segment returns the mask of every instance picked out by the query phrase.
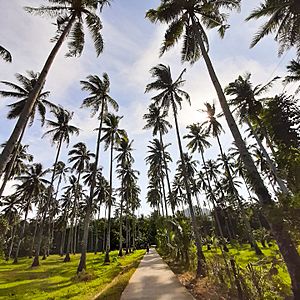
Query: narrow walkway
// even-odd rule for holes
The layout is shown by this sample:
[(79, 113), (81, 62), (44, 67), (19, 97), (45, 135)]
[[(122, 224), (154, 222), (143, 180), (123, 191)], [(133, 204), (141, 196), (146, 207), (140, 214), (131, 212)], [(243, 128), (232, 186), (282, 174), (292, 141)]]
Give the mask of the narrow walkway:
[(168, 266), (154, 249), (150, 249), (150, 253), (145, 255), (136, 271), (135, 271), (121, 297), (121, 300), (138, 300), (142, 299), (155, 300), (192, 300), (194, 299), (190, 293), (182, 286), (177, 278)]

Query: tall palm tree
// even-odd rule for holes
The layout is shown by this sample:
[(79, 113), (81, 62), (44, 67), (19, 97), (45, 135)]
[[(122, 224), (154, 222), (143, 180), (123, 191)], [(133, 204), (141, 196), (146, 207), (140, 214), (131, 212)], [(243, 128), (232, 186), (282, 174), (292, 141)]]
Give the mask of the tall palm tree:
[(212, 189), (209, 177), (207, 170), (206, 162), (204, 156), (204, 150), (212, 145), (207, 141), (207, 140), (209, 136), (209, 133), (205, 130), (203, 126), (198, 123), (199, 124), (193, 124), (186, 127), (189, 129), (189, 133), (183, 137), (190, 140), (187, 146), (191, 151), (193, 154), (196, 150), (197, 151), (201, 154), (201, 157), (204, 169), (204, 172), (207, 182), (205, 190), (209, 189), (208, 190), (210, 197), (212, 197), (212, 202), (214, 209), (215, 216), (218, 228), (219, 231), (222, 238), (224, 237), (223, 230), (216, 209), (217, 200), (215, 196), (215, 194)]
[[(287, 70), (289, 74), (285, 77), (284, 82), (286, 84), (296, 82), (300, 82), (300, 62), (295, 60), (292, 60), (288, 66), (287, 65)], [(300, 92), (300, 85), (299, 85), (295, 92), (296, 94)]]
[(79, 205), (79, 201), (81, 194), (82, 190), (82, 186), (79, 183), (78, 179), (75, 175), (71, 175), (69, 178), (69, 183), (70, 184), (65, 187), (64, 187), (66, 197), (63, 206), (66, 213), (65, 215), (64, 213), (64, 230), (67, 230), (66, 229), (68, 218), (70, 218), (70, 226), (68, 234), (67, 241), (66, 255), (64, 259), (64, 262), (70, 262), (71, 243), (74, 233), (74, 222)]
[(42, 136), (50, 136), (53, 144), (57, 144), (57, 150), (55, 159), (53, 169), (51, 180), (46, 203), (46, 207), (41, 218), (41, 223), (38, 229), (36, 246), (35, 249), (35, 256), (31, 267), (39, 266), (39, 256), (42, 238), (43, 228), (45, 222), (52, 196), (53, 190), (53, 185), (55, 177), (57, 165), (61, 149), (63, 143), (69, 144), (70, 139), (70, 135), (76, 134), (77, 136), (79, 133), (79, 129), (74, 126), (69, 124), (74, 114), (60, 107), (57, 108), (52, 110), (52, 111), (57, 121), (46, 120), (46, 125), (53, 128), (49, 130)]
[(170, 181), (169, 176), (169, 171), (167, 162), (165, 156), (164, 149), (163, 135), (168, 133), (168, 129), (173, 127), (172, 126), (167, 120), (164, 119), (167, 117), (168, 113), (167, 111), (162, 111), (153, 103), (149, 105), (149, 112), (143, 116), (143, 117), (147, 122), (143, 129), (148, 129), (153, 128), (152, 132), (153, 136), (159, 134), (160, 144), (161, 142), (163, 153), (163, 160), (167, 182), (170, 201), (172, 202), (172, 194)]
[(99, 112), (98, 118), (99, 120), (99, 125), (97, 137), (96, 150), (95, 163), (94, 168), (92, 172), (92, 181), (90, 187), (90, 193), (84, 221), (84, 231), (82, 243), (81, 257), (77, 272), (81, 272), (82, 270), (86, 268), (86, 256), (88, 236), (88, 232), (92, 206), (92, 202), (94, 195), (94, 190), (96, 182), (96, 172), (100, 158), (100, 144), (101, 140), (102, 128), (104, 117), (108, 111), (108, 106), (110, 106), (117, 111), (118, 109), (118, 105), (116, 101), (109, 95), (110, 91), (110, 83), (108, 75), (104, 72), (102, 81), (97, 75), (90, 75), (87, 77), (87, 81), (81, 81), (82, 90), (89, 92), (89, 97), (83, 100), (82, 107), (86, 107), (91, 108), (92, 112), (92, 116)]
[(105, 257), (105, 262), (110, 262), (109, 254), (110, 250), (110, 245), (111, 223), (111, 213), (112, 201), (113, 185), (112, 187), (113, 181), (113, 151), (116, 144), (118, 144), (122, 137), (127, 136), (125, 130), (119, 128), (119, 123), (122, 117), (114, 115), (115, 114), (108, 113), (104, 121), (105, 126), (107, 126), (103, 128), (104, 135), (102, 138), (105, 144), (105, 152), (110, 147), (110, 181), (109, 179), (110, 186), (110, 190), (108, 206), (107, 232), (106, 250)]
[[(87, 148), (85, 144), (81, 142), (80, 142), (73, 146), (73, 149), (69, 151), (69, 155), (70, 157), (68, 161), (70, 162), (74, 162), (72, 169), (76, 171), (77, 175), (77, 185), (79, 185), (80, 179), (83, 172), (85, 170), (88, 168), (90, 159), (95, 157), (95, 154), (90, 152)], [(78, 200), (79, 192), (78, 194), (76, 193), (74, 197), (75, 197), (75, 201), (74, 199), (76, 206), (78, 203), (79, 198)]]
[(275, 34), (275, 40), (279, 45), (279, 55), (283, 54), (286, 51), (293, 47), (297, 50), (298, 57), (300, 54), (300, 30), (299, 26), (300, 18), (300, 6), (299, 1), (295, 0), (284, 0), (280, 1), (276, 0), (266, 0), (259, 4), (261, 5), (258, 8), (254, 9), (246, 20), (247, 21), (254, 19), (266, 18), (267, 16), (268, 19), (261, 27), (252, 40), (251, 47), (254, 47), (261, 39), (270, 34)]
[(119, 179), (120, 177), (121, 183), (120, 195), (121, 197), (120, 203), (119, 232), (119, 256), (123, 256), (123, 238), (122, 234), (123, 230), (123, 220), (124, 196), (124, 188), (126, 184), (124, 177), (126, 176), (126, 171), (131, 168), (131, 166), (134, 161), (134, 160), (131, 153), (133, 149), (132, 150), (132, 145), (133, 141), (129, 141), (128, 137), (122, 137), (118, 144), (116, 148), (116, 151), (120, 153), (114, 158), (117, 160), (119, 169), (117, 170), (118, 176)]
[(33, 200), (45, 191), (50, 182), (43, 177), (50, 171), (48, 170), (43, 170), (42, 164), (38, 163), (30, 166), (27, 171), (22, 175), (15, 178), (22, 183), (17, 185), (16, 194), (23, 204), (23, 208), (25, 213), (24, 220), (19, 240), (15, 254), (14, 259), (14, 263), (18, 263), (18, 256), (21, 243), (24, 237), (26, 223), (28, 214), (32, 204)]
[(195, 233), (195, 241), (197, 249), (197, 256), (198, 260), (197, 269), (197, 276), (202, 276), (206, 275), (205, 259), (202, 250), (199, 230), (197, 225), (192, 203), (190, 187), (188, 181), (187, 174), (179, 130), (178, 119), (177, 121), (178, 109), (177, 104), (181, 109), (183, 98), (190, 103), (190, 98), (188, 94), (181, 89), (185, 81), (182, 78), (185, 68), (181, 73), (177, 79), (173, 81), (170, 68), (162, 64), (160, 64), (150, 69), (151, 75), (156, 80), (146, 86), (146, 93), (155, 90), (160, 91), (160, 93), (152, 98), (155, 104), (163, 110), (168, 111), (171, 107), (174, 119), (180, 156), (183, 165), (184, 181), (188, 203), (192, 220), (194, 235)]
[(230, 83), (224, 90), (227, 95), (235, 96), (235, 98), (231, 99), (229, 103), (234, 106), (238, 109), (238, 113), (240, 120), (245, 122), (248, 126), (252, 133), (267, 161), (271, 170), (276, 178), (282, 192), (286, 195), (288, 194), (288, 190), (283, 181), (280, 177), (274, 163), (265, 148), (254, 126), (253, 127), (253, 122), (257, 123), (272, 152), (275, 157), (275, 151), (266, 129), (259, 115), (262, 111), (262, 106), (261, 101), (256, 99), (256, 97), (267, 91), (272, 85), (274, 79), (265, 85), (264, 86), (258, 85), (253, 88), (250, 80), (251, 74), (249, 73), (244, 75), (244, 79), (241, 75), (235, 81)]
[(56, 42), (43, 67), (33, 90), (27, 100), (23, 110), (7, 143), (7, 144), (0, 157), (0, 175), (1, 175), (9, 159), (9, 157), (13, 150), (13, 148), (26, 124), (40, 92), (45, 83), (49, 71), (65, 39), (69, 37), (68, 50), (67, 56), (80, 56), (83, 50), (85, 41), (84, 36), (84, 23), (91, 34), (94, 45), (98, 57), (103, 50), (103, 42), (101, 34), (102, 24), (100, 19), (97, 13), (98, 9), (102, 10), (103, 6), (111, 2), (108, 0), (76, 0), (72, 1), (68, 0), (49, 0), (49, 5), (43, 5), (37, 8), (25, 7), (25, 10), (29, 13), (40, 16), (44, 16), (57, 19), (58, 28), (57, 34), (54, 39)]
[[(223, 0), (217, 1), (211, 0), (207, 1), (201, 0), (170, 0), (166, 1), (162, 1), (159, 7), (148, 11), (146, 16), (153, 22), (159, 22), (168, 24), (169, 26), (165, 35), (165, 40), (161, 49), (161, 54), (167, 51), (179, 41), (183, 35), (182, 61), (188, 61), (193, 63), (203, 56), (206, 65), (212, 82), (215, 88), (221, 106), (229, 128), (233, 136), (242, 158), (249, 177), (250, 181), (261, 204), (264, 208), (274, 236), (278, 244), (287, 266), (292, 279), (294, 292), (300, 289), (300, 257), (281, 219), (273, 219), (272, 209), (275, 209), (273, 200), (257, 170), (250, 154), (247, 149), (230, 109), (208, 53), (208, 38), (205, 31), (205, 28), (209, 29), (219, 27), (219, 32), (223, 37), (225, 30), (229, 27), (226, 23), (228, 16), (221, 11), (223, 8), (228, 9), (238, 9), (240, 0)], [(292, 263), (296, 261), (296, 264)]]
[[(19, 117), (27, 101), (30, 94), (33, 90), (38, 78), (39, 74), (32, 71), (27, 71), (26, 76), (18, 73), (15, 76), (19, 84), (5, 81), (0, 82), (13, 90), (8, 91), (6, 90), (0, 90), (0, 95), (7, 98), (17, 99), (17, 102), (7, 105), (10, 109), (7, 116), (8, 119), (14, 119)], [(5, 168), (4, 171), (6, 177), (10, 177), (11, 172), (14, 167), (17, 153), (24, 135), (25, 131), (28, 121), (30, 127), (32, 125), (37, 113), (38, 113), (41, 121), (42, 126), (44, 125), (46, 112), (47, 108), (52, 109), (57, 107), (47, 99), (50, 93), (49, 91), (44, 92), (41, 90), (33, 107), (30, 116), (27, 120), (26, 125), (24, 126), (17, 143), (15, 145), (8, 163)]]
[(150, 141), (150, 145), (148, 146), (149, 150), (148, 151), (149, 155), (146, 158), (146, 163), (150, 165), (149, 171), (148, 174), (149, 177), (157, 177), (161, 180), (160, 181), (163, 191), (165, 210), (166, 217), (168, 217), (167, 205), (167, 201), (164, 184), (165, 168), (164, 169), (165, 163), (172, 161), (170, 154), (166, 151), (166, 149), (170, 144), (164, 145), (157, 139), (152, 140), (154, 141)]
[(12, 57), (10, 52), (2, 46), (0, 44), (0, 57), (2, 57), (4, 61), (5, 60), (7, 62), (12, 62)]

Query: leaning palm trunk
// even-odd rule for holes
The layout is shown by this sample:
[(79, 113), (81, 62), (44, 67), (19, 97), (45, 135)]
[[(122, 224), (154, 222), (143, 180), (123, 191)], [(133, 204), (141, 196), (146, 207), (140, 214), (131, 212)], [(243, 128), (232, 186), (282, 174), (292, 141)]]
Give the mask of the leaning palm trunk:
[(288, 271), (291, 278), (293, 292), (296, 299), (300, 299), (300, 257), (288, 231), (285, 229), (285, 225), (282, 218), (278, 218), (278, 213), (270, 195), (261, 178), (247, 149), (242, 137), (230, 110), (221, 86), (204, 45), (203, 41), (199, 32), (198, 38), (201, 51), (204, 59), (211, 79), (217, 93), (220, 104), (224, 113), (225, 118), (233, 136), (248, 174), (249, 178), (257, 196), (264, 210), (267, 219), (271, 228), (272, 233), (279, 247), (279, 249), (287, 266)]
[(254, 137), (258, 144), (260, 149), (264, 156), (267, 162), (270, 169), (274, 175), (279, 186), (281, 190), (284, 195), (288, 195), (288, 190), (283, 181), (278, 174), (278, 172), (274, 164), (266, 150), (252, 125), (248, 117), (245, 118), (247, 124), (249, 127)]
[(32, 91), (30, 93), (27, 100), (23, 110), (7, 143), (0, 157), (0, 176), (1, 176), (13, 150), (29, 118), (38, 96), (41, 91), (43, 86), (45, 83), (48, 72), (51, 67), (58, 52), (69, 32), (75, 20), (76, 16), (77, 15), (73, 14), (56, 43), (49, 56)]
[(216, 136), (220, 151), (223, 162), (225, 166), (225, 169), (228, 175), (229, 184), (232, 191), (233, 195), (237, 202), (240, 211), (242, 216), (243, 221), (246, 227), (246, 233), (249, 241), (251, 245), (254, 249), (257, 255), (263, 255), (263, 254), (257, 243), (254, 238), (250, 224), (245, 212), (244, 208), (237, 191), (234, 186), (233, 180), (230, 169), (229, 168), (228, 163), (225, 157), (220, 140), (218, 135)]
[(199, 229), (197, 224), (193, 206), (191, 196), (191, 192), (189, 184), (187, 178), (186, 166), (184, 158), (182, 146), (179, 132), (179, 128), (177, 118), (176, 109), (174, 103), (173, 104), (173, 112), (175, 121), (177, 138), (180, 154), (181, 159), (183, 167), (183, 176), (186, 192), (189, 209), (192, 221), (192, 225), (195, 238), (195, 242), (197, 250), (197, 266), (196, 275), (197, 277), (202, 276), (206, 276), (207, 273), (206, 268), (206, 263), (204, 255), (202, 251), (202, 245), (200, 237)]
[(45, 205), (44, 211), (41, 218), (40, 226), (38, 227), (37, 238), (35, 249), (35, 256), (31, 266), (34, 267), (39, 266), (39, 257), (42, 240), (42, 236), (44, 224), (45, 224), (46, 218), (49, 208), (50, 202), (52, 198), (52, 191), (55, 174), (58, 161), (61, 149), (62, 143), (62, 137), (63, 139), (62, 135), (59, 141), (57, 152), (54, 164), (54, 166), (48, 193)]
[(104, 112), (104, 103), (103, 101), (100, 116), (100, 121), (97, 139), (95, 162), (92, 179), (90, 190), (90, 193), (87, 205), (86, 216), (85, 214), (83, 229), (83, 236), (81, 244), (82, 244), (81, 249), (81, 255), (79, 264), (77, 269), (77, 273), (82, 272), (85, 268), (86, 270), (86, 258), (87, 246), (88, 238), (89, 224), (91, 216), (92, 210), (92, 206), (94, 194), (94, 190), (96, 183), (96, 176), (97, 168), (100, 156), (100, 148), (101, 136), (103, 120)]
[(114, 134), (112, 134), (111, 146), (110, 165), (110, 190), (108, 207), (108, 211), (107, 228), (106, 245), (105, 262), (108, 263), (110, 262), (109, 254), (110, 250), (110, 244), (111, 226), (111, 215), (112, 197), (112, 184), (113, 176), (112, 178), (113, 162), (113, 152), (114, 138)]
[(18, 151), (19, 151), (22, 139), (24, 135), (28, 120), (27, 121), (21, 133), (20, 137), (18, 141), (14, 152), (7, 170), (4, 176), (3, 182), (0, 189), (0, 197), (1, 197), (5, 189), (7, 183), (11, 176), (11, 173), (13, 169), (15, 166), (15, 162), (18, 155)]

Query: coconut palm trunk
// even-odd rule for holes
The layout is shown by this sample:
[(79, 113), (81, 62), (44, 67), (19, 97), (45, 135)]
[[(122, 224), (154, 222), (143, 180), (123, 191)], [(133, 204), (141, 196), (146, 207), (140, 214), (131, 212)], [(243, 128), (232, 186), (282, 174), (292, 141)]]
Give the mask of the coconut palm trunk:
[(16, 251), (14, 256), (14, 260), (13, 262), (14, 264), (18, 263), (18, 259), (19, 251), (22, 241), (23, 241), (25, 232), (26, 224), (27, 219), (30, 206), (31, 198), (32, 193), (30, 193), (27, 200), (25, 213), (23, 226), (22, 227), (21, 232), (17, 246)]
[(236, 143), (253, 187), (258, 198), (264, 210), (264, 212), (271, 228), (271, 230), (286, 264), (291, 279), (293, 292), (296, 299), (300, 297), (300, 257), (290, 235), (286, 229), (283, 220), (277, 217), (276, 209), (271, 197), (260, 176), (248, 151), (230, 110), (221, 86), (203, 42), (203, 41), (199, 32), (199, 45), (211, 79), (217, 93), (219, 101), (225, 116), (227, 123)]
[(52, 175), (48, 193), (45, 205), (45, 208), (42, 215), (40, 225), (38, 228), (36, 243), (35, 250), (35, 255), (31, 267), (34, 267), (39, 266), (39, 257), (42, 240), (43, 229), (46, 219), (47, 214), (49, 209), (50, 202), (52, 197), (52, 189), (56, 171), (56, 169), (59, 157), (61, 150), (63, 136), (61, 136), (58, 146)]
[(36, 237), (37, 230), (39, 221), (39, 215), (37, 215), (34, 228), (34, 234), (33, 236), (31, 245), (29, 253), (29, 257), (30, 259), (32, 258), (32, 254), (33, 250)]
[(165, 153), (163, 140), (161, 130), (159, 132), (160, 138), (160, 142), (162, 147), (163, 157), (165, 171), (167, 183), (169, 195), (170, 199), (171, 198), (173, 197), (171, 187), (169, 176), (169, 173), (167, 164), (166, 157)]
[(15, 166), (15, 162), (18, 154), (18, 152), (20, 148), (21, 142), (24, 135), (25, 131), (28, 121), (28, 119), (21, 133), (20, 137), (18, 141), (14, 152), (9, 165), (8, 168), (8, 169), (4, 176), (3, 182), (0, 189), (0, 197), (1, 197), (5, 189), (7, 183), (10, 178), (11, 174), (12, 171)]
[(240, 198), (234, 186), (233, 180), (230, 169), (229, 168), (228, 163), (225, 157), (219, 137), (219, 135), (216, 135), (217, 140), (222, 159), (223, 160), (228, 177), (229, 183), (235, 199), (236, 199), (238, 206), (242, 216), (243, 221), (246, 227), (246, 233), (249, 241), (251, 245), (254, 249), (257, 255), (263, 255), (263, 254), (256, 241), (253, 236), (252, 230), (249, 221), (247, 217), (242, 203), (241, 202)]
[(167, 219), (168, 217), (167, 205), (166, 190), (165, 192), (164, 178), (163, 174), (161, 171), (160, 177), (161, 181), (161, 185), (163, 194), (164, 203), (165, 209), (165, 213)]
[(112, 134), (111, 143), (110, 163), (110, 190), (108, 207), (108, 211), (107, 228), (106, 245), (105, 262), (108, 263), (110, 262), (109, 254), (110, 250), (110, 243), (111, 225), (111, 214), (112, 198), (112, 194), (113, 186), (112, 188), (113, 179), (112, 175), (113, 165), (113, 154), (114, 138), (114, 134)]
[(159, 181), (158, 184), (159, 185), (160, 197), (160, 202), (162, 215), (163, 219), (165, 216), (164, 211), (163, 198), (162, 200), (163, 196), (162, 197), (161, 195), (163, 195), (162, 186), (161, 181)]
[(31, 113), (38, 96), (44, 85), (49, 71), (52, 65), (57, 54), (69, 32), (75, 20), (76, 16), (77, 15), (73, 14), (56, 43), (54, 47), (50, 53), (42, 70), (34, 88), (28, 97), (28, 99), (11, 135), (3, 151), (0, 156), (0, 176), (1, 176), (9, 160), (11, 154), (23, 130), (26, 125)]
[(189, 184), (187, 178), (186, 166), (184, 158), (179, 129), (175, 105), (173, 102), (173, 113), (175, 122), (177, 138), (178, 145), (179, 147), (180, 155), (183, 167), (184, 182), (186, 190), (187, 200), (191, 217), (192, 221), (192, 225), (195, 238), (195, 242), (197, 250), (197, 265), (196, 276), (198, 277), (202, 276), (206, 276), (207, 273), (206, 268), (206, 263), (204, 255), (202, 251), (202, 245), (200, 237), (199, 228), (197, 224), (193, 206), (191, 196), (191, 192)]
[(90, 189), (90, 193), (89, 197), (88, 202), (86, 213), (84, 220), (83, 230), (83, 234), (81, 250), (81, 255), (79, 264), (77, 269), (77, 273), (82, 272), (85, 268), (86, 270), (86, 256), (87, 248), (88, 236), (89, 226), (92, 210), (92, 205), (94, 194), (94, 190), (96, 183), (96, 176), (97, 168), (100, 157), (100, 151), (101, 135), (103, 122), (104, 112), (104, 102), (102, 102), (102, 104), (100, 116), (100, 121), (98, 133), (97, 138), (96, 152), (95, 159), (95, 163), (93, 173), (92, 181)]
[(97, 254), (99, 242), (98, 227), (98, 223), (100, 219), (100, 209), (101, 205), (98, 210), (98, 215), (96, 220), (95, 221), (95, 241), (94, 250), (94, 254)]
[(12, 233), (11, 236), (9, 249), (8, 254), (6, 260), (8, 261), (10, 259), (13, 248), (15, 236), (16, 236), (17, 225), (14, 225), (12, 229)]
[(118, 256), (123, 256), (123, 223), (123, 204), (124, 200), (123, 193), (124, 186), (123, 181), (123, 175), (121, 181), (122, 179), (121, 190), (122, 190), (120, 208), (120, 214), (119, 223), (120, 221), (119, 228), (119, 251)]
[(270, 169), (274, 175), (279, 186), (281, 190), (284, 195), (287, 195), (289, 192), (283, 181), (278, 174), (278, 172), (274, 164), (265, 148), (262, 143), (262, 142), (258, 136), (255, 129), (253, 127), (248, 117), (246, 117), (245, 120), (253, 135), (258, 144), (260, 149), (264, 156), (267, 162)]
[(129, 241), (129, 232), (130, 228), (129, 219), (129, 197), (127, 193), (127, 197), (126, 201), (127, 199), (126, 210), (126, 221), (125, 219), (126, 225), (126, 249), (125, 253), (126, 255), (129, 254), (129, 246), (130, 248)]

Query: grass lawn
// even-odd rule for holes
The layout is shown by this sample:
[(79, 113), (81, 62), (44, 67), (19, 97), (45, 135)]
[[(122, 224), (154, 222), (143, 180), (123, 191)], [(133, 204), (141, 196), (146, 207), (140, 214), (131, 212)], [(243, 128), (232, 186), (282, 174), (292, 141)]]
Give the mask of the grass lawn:
[[(256, 266), (261, 266), (265, 268), (271, 268), (272, 262), (275, 260), (282, 261), (282, 258), (278, 249), (277, 245), (267, 248), (263, 248), (259, 242), (258, 244), (263, 253), (263, 256), (257, 256), (254, 251), (249, 244), (237, 246), (238, 247), (232, 247), (231, 245), (227, 245), (229, 252), (225, 254), (227, 258), (233, 257), (238, 265), (243, 268), (244, 268), (250, 263)], [(290, 278), (286, 268), (284, 264), (276, 265), (278, 271), (278, 275), (281, 279), (283, 283), (289, 286), (290, 284)], [(203, 250), (205, 256), (208, 260), (213, 259), (216, 254), (221, 257), (221, 250), (213, 248), (211, 250), (207, 251), (205, 246)]]
[(79, 299), (83, 300), (92, 299), (97, 295), (97, 299), (107, 299), (114, 300), (119, 298), (127, 283), (145, 252), (144, 250), (137, 250), (132, 254), (118, 258), (118, 251), (114, 251), (110, 253), (111, 262), (108, 266), (104, 264), (104, 254), (98, 254), (88, 253), (87, 258), (87, 273), (79, 280), (76, 274), (77, 267), (80, 255), (78, 254), (71, 256), (71, 262), (67, 263), (63, 263), (63, 258), (57, 255), (52, 255), (44, 261), (41, 261), (41, 266), (37, 268), (31, 269), (30, 267), (32, 260), (27, 258), (20, 258), (18, 265), (3, 261), (0, 262), (0, 299), (40, 300), (73, 299)]

